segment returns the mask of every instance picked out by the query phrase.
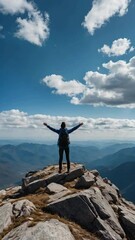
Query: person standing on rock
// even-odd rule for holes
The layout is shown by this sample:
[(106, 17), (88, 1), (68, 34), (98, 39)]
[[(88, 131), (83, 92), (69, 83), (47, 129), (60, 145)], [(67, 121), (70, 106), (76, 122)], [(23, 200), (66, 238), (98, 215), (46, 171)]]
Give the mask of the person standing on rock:
[(61, 128), (59, 129), (55, 129), (50, 126), (46, 123), (43, 123), (43, 125), (50, 129), (52, 131), (58, 134), (59, 135), (58, 139), (59, 153), (59, 173), (61, 173), (62, 169), (63, 153), (65, 152), (67, 164), (67, 173), (71, 172), (70, 171), (70, 165), (69, 150), (69, 146), (70, 142), (69, 138), (69, 134), (76, 130), (81, 126), (84, 124), (82, 123), (80, 123), (76, 126), (70, 129), (67, 129), (66, 127), (66, 123), (64, 122), (61, 123)]

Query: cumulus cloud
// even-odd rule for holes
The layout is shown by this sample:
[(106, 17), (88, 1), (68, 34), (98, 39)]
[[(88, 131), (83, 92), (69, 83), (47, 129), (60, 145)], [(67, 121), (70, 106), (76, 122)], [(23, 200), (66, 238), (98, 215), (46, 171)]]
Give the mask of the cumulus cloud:
[(18, 23), (18, 29), (16, 33), (15, 34), (16, 37), (29, 41), (31, 43), (35, 44), (39, 46), (42, 46), (43, 42), (48, 38), (49, 34), (49, 29), (48, 25), (49, 21), (49, 16), (47, 13), (43, 16), (38, 12), (33, 12), (31, 15), (30, 13), (28, 19), (17, 18), (16, 22)]
[(42, 83), (46, 84), (49, 87), (54, 89), (53, 92), (53, 93), (60, 94), (65, 94), (69, 96), (74, 96), (74, 95), (82, 93), (84, 91), (85, 87), (83, 84), (75, 80), (65, 81), (61, 75), (57, 75), (53, 74), (49, 76), (46, 76), (42, 81)]
[(98, 51), (103, 53), (109, 56), (109, 57), (112, 56), (120, 56), (124, 54), (128, 51), (130, 51), (128, 52), (134, 51), (134, 47), (132, 46), (131, 45), (131, 41), (129, 39), (125, 38), (119, 38), (121, 39), (114, 40), (111, 47), (107, 46), (109, 45), (104, 44), (104, 46), (100, 49), (98, 49)]
[(40, 46), (42, 46), (43, 42), (47, 39), (48, 39), (50, 33), (48, 25), (49, 25), (49, 16), (47, 13), (43, 14), (39, 11), (34, 3), (35, 2), (29, 2), (26, 0), (11, 0), (13, 1), (7, 0), (0, 0), (0, 12), (2, 12), (4, 14), (12, 14), (10, 15), (18, 14), (22, 14), (26, 13), (27, 15), (28, 16), (24, 18), (20, 17), (17, 17), (16, 21), (17, 25), (17, 30), (15, 34), (14, 35), (15, 37), (26, 40), (31, 43)]
[(125, 133), (127, 138), (132, 136), (133, 130), (135, 127), (135, 119), (124, 119), (102, 118), (88, 118), (79, 116), (75, 117), (61, 116), (54, 116), (39, 114), (29, 115), (28, 113), (20, 111), (16, 109), (12, 109), (12, 110), (0, 112), (0, 123), (1, 135), (3, 138), (8, 137), (14, 138), (27, 139), (30, 137), (34, 140), (36, 139), (40, 140), (47, 139), (45, 140), (53, 139), (57, 142), (57, 137), (54, 133), (50, 131), (44, 126), (43, 127), (43, 122), (46, 122), (55, 128), (59, 129), (62, 121), (64, 121), (67, 123), (67, 127), (70, 128), (83, 121), (84, 125), (80, 128), (72, 135), (72, 139), (76, 140), (81, 139), (79, 140), (93, 139), (100, 136), (102, 138), (116, 137), (117, 134), (120, 133), (119, 138), (123, 138)]
[(99, 28), (104, 24), (113, 16), (117, 14), (117, 15), (121, 17), (122, 16), (128, 11), (128, 6), (131, 0), (122, 0), (116, 1), (118, 0), (112, 0), (110, 5), (110, 1), (106, 0), (94, 0), (91, 9), (85, 17), (83, 24), (84, 27), (87, 28), (88, 32), (92, 35), (94, 34), (95, 30)]
[(46, 122), (59, 129), (60, 126), (62, 121), (66, 122), (68, 127), (71, 127), (78, 123), (83, 122), (84, 124), (80, 129), (80, 131), (84, 130), (88, 131), (92, 129), (97, 129), (101, 130), (106, 129), (124, 129), (131, 128), (131, 129), (135, 128), (135, 120), (133, 119), (123, 119), (103, 118), (95, 118), (97, 119), (92, 118), (88, 118), (79, 116), (78, 117), (58, 116), (52, 116), (48, 115), (40, 114), (29, 115), (28, 113), (21, 111), (17, 109), (12, 109), (12, 110), (0, 112), (0, 126), (1, 130), (3, 128), (7, 129), (12, 128), (21, 128), (25, 129), (26, 128), (30, 128), (34, 129), (41, 128), (39, 129), (46, 128), (43, 126), (43, 122)]
[(63, 77), (59, 75), (53, 75), (45, 77), (42, 81), (44, 83), (49, 87), (54, 89), (53, 93), (58, 94), (64, 94), (71, 97), (71, 104), (90, 104), (96, 106), (103, 106), (103, 105), (112, 107), (131, 108), (135, 108), (135, 95), (134, 91), (135, 87), (135, 57), (132, 57), (128, 62), (121, 60), (115, 62), (111, 61), (107, 63), (101, 64), (107, 73), (101, 73), (97, 71), (93, 72), (94, 71), (89, 71), (85, 73), (84, 80), (84, 84), (80, 83), (79, 81), (73, 80), (67, 82), (63, 80)]
[(78, 103), (100, 105), (105, 105), (109, 106), (124, 107), (135, 108), (135, 96), (134, 92), (135, 84), (135, 57), (132, 57), (128, 63), (125, 63), (127, 62), (121, 60), (116, 62), (110, 61), (105, 64), (104, 62), (103, 67), (107, 69), (108, 73), (109, 74), (102, 74), (98, 72), (96, 72), (88, 71), (85, 76), (84, 79), (86, 83), (87, 89), (84, 93), (81, 99), (78, 99)]
[(0, 12), (2, 12), (4, 14), (11, 14), (13, 15), (19, 13), (24, 13), (26, 11), (33, 11), (34, 7), (33, 7), (32, 3), (30, 3), (26, 0), (0, 0)]

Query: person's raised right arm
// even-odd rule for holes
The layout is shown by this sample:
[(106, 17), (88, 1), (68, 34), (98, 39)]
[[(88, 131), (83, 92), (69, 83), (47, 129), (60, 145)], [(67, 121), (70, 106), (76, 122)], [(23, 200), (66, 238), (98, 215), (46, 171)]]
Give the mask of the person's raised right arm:
[(53, 128), (46, 123), (43, 123), (43, 125), (50, 129), (52, 131), (58, 134), (59, 134), (59, 130)]

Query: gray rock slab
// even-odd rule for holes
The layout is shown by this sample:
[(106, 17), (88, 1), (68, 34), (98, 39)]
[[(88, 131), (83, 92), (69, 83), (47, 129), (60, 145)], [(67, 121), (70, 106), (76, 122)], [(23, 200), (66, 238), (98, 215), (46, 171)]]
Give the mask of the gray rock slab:
[[(43, 188), (47, 186), (48, 185), (53, 182), (54, 183), (60, 183), (64, 184), (66, 182), (71, 181), (78, 177), (82, 176), (84, 173), (84, 169), (83, 165), (80, 166), (75, 168), (68, 174), (65, 173), (59, 174), (55, 172), (54, 172), (50, 174), (44, 178), (39, 179), (35, 180), (34, 181), (29, 183), (29, 181), (26, 177), (25, 180), (23, 182), (22, 188), (25, 193), (27, 193), (27, 194), (36, 192), (38, 189), (42, 187)], [(31, 177), (34, 179), (34, 176)], [(40, 175), (43, 176), (43, 174)]]
[(23, 185), (23, 191), (27, 193), (27, 194), (36, 192), (39, 188), (43, 188), (50, 184), (50, 183), (55, 182), (53, 183), (58, 183), (65, 178), (65, 174), (62, 174), (54, 173), (45, 178), (41, 179), (33, 180), (35, 181), (31, 182), (28, 184), (25, 183), (25, 185)]
[(85, 170), (83, 164), (82, 166), (77, 168), (73, 170), (68, 174), (66, 176), (64, 180), (64, 182), (67, 182), (72, 181), (77, 178), (82, 176), (83, 175)]
[(47, 186), (46, 179), (39, 179), (41, 180), (36, 180), (25, 186), (23, 184), (23, 191), (28, 194), (36, 192), (38, 189), (42, 187), (43, 188)]
[(106, 199), (105, 199), (101, 193), (101, 191), (97, 188), (96, 187), (91, 189), (90, 189), (84, 192), (84, 193), (89, 194), (87, 195), (91, 197), (90, 198), (93, 204), (96, 209), (97, 212), (101, 219), (107, 219), (111, 216), (112, 212), (112, 210)]
[(71, 193), (71, 191), (67, 189), (68, 190), (65, 190), (55, 194), (49, 196), (49, 200), (47, 202), (49, 203), (57, 201), (59, 199), (60, 199), (65, 196)]
[(34, 181), (37, 180), (45, 178), (48, 174), (49, 173), (50, 167), (47, 167), (47, 168), (37, 171), (30, 172), (26, 174), (24, 178), (22, 180), (22, 185), (25, 186)]
[(91, 172), (87, 171), (88, 172), (84, 173), (84, 175), (80, 177), (78, 181), (76, 182), (75, 187), (75, 188), (79, 189), (80, 188), (86, 189), (84, 188), (89, 188), (95, 183), (96, 179), (96, 178)]
[(99, 188), (95, 187), (93, 187), (83, 192), (90, 195), (90, 199), (92, 202), (99, 216), (102, 220), (105, 220), (108, 225), (111, 226), (111, 230), (112, 229), (118, 234), (122, 237), (126, 236), (122, 228), (114, 211), (110, 204), (108, 202), (102, 194), (102, 193)]
[(52, 194), (61, 192), (67, 190), (67, 188), (60, 184), (54, 183), (55, 182), (51, 183), (46, 187), (46, 191), (48, 194)]
[(117, 190), (115, 186), (115, 188), (109, 184), (103, 181), (104, 180), (100, 177), (97, 177), (96, 183), (99, 188), (100, 188), (103, 195), (106, 199), (110, 202), (116, 203), (117, 202), (119, 198), (118, 189)]
[(59, 200), (47, 205), (47, 207), (45, 207), (45, 211), (48, 211), (52, 213), (56, 213), (60, 215), (62, 217), (66, 217), (66, 218), (75, 222), (89, 230), (93, 229), (92, 228), (92, 224), (91, 224), (96, 218), (97, 216), (96, 209), (94, 213), (94, 207), (93, 205), (85, 194), (80, 194), (76, 193), (78, 194), (73, 194), (69, 196), (64, 197)]
[[(58, 178), (58, 165), (52, 165), (54, 166), (49, 166), (41, 170), (37, 171), (31, 173), (31, 172), (26, 174), (24, 178), (22, 180), (22, 187), (24, 188), (29, 184), (37, 180), (44, 179), (48, 179), (52, 176), (54, 175), (55, 176), (56, 174)], [(71, 163), (71, 172), (72, 172), (77, 169), (79, 168), (80, 170), (80, 168), (84, 170), (84, 166), (81, 164), (77, 164)], [(62, 173), (63, 177), (65, 177), (65, 173)], [(51, 181), (46, 184), (48, 184), (54, 181)], [(65, 168), (64, 166), (63, 168)]]
[(70, 171), (70, 173), (66, 174), (68, 173), (62, 173), (60, 174), (54, 173), (50, 175), (46, 178), (47, 185), (53, 182), (56, 183), (64, 184), (66, 182), (72, 181), (77, 178), (82, 176), (84, 173), (84, 169), (83, 165), (80, 166), (75, 168)]
[(40, 179), (39, 176), (27, 176), (29, 177), (24, 177), (22, 180), (22, 188), (24, 188), (29, 184), (32, 182), (36, 181), (36, 180)]
[(32, 227), (28, 227), (29, 223), (27, 222), (14, 229), (5, 236), (2, 240), (42, 240), (75, 240), (74, 236), (71, 233), (67, 225), (55, 219), (50, 219), (52, 220), (37, 223), (36, 225)]
[(53, 182), (56, 183), (61, 183), (61, 180), (63, 183), (64, 178), (65, 180), (66, 174), (65, 173), (59, 174), (57, 173), (53, 173), (49, 175), (46, 179), (46, 181), (47, 185)]
[(9, 226), (12, 222), (12, 205), (11, 203), (7, 203), (0, 207), (0, 233), (2, 233), (5, 228), (9, 227)]
[[(59, 200), (52, 203), (48, 204), (45, 210), (50, 212), (59, 214), (62, 217), (64, 217), (77, 223), (81, 226), (85, 228), (89, 231), (95, 232), (97, 233), (101, 230), (108, 231), (109, 236), (110, 232), (111, 229), (111, 233), (114, 237), (118, 235), (120, 237), (116, 238), (116, 239), (122, 239), (125, 235), (125, 234), (115, 214), (115, 213), (107, 201), (104, 197), (99, 189), (95, 187), (91, 187), (90, 189), (82, 191), (78, 193), (59, 199)], [(115, 239), (115, 238), (109, 238), (111, 239)]]

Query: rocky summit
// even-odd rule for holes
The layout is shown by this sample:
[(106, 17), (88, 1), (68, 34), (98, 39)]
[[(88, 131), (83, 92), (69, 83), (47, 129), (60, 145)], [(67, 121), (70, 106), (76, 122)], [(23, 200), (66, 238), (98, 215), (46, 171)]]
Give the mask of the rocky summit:
[(119, 190), (111, 181), (106, 178), (102, 178), (97, 170), (86, 170), (83, 165), (71, 163), (71, 169), (70, 173), (66, 173), (66, 165), (63, 163), (63, 170), (61, 174), (58, 173), (58, 165), (49, 166), (39, 171), (29, 172), (22, 180), (22, 186), (15, 187), (4, 189), (0, 191), (0, 239), (5, 240), (65, 240), (97, 240), (135, 240), (135, 205), (132, 203), (125, 200), (121, 195)]

